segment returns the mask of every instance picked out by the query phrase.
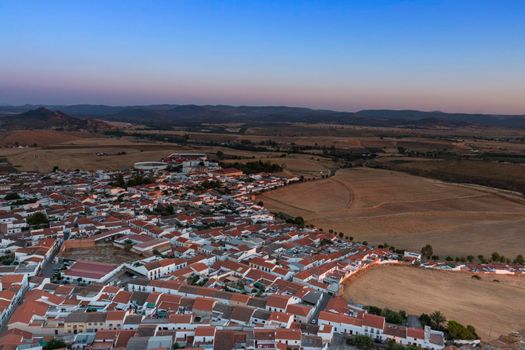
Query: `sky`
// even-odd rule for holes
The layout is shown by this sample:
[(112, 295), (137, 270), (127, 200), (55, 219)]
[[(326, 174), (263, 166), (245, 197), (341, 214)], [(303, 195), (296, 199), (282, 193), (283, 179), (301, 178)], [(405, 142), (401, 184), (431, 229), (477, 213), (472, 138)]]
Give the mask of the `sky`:
[(525, 114), (525, 1), (497, 0), (383, 0), (251, 1), (103, 0), (47, 1), (0, 0), (0, 104), (94, 104), (127, 105), (169, 103), (256, 105), (287, 105), (350, 111), (368, 108), (438, 110), (456, 112)]

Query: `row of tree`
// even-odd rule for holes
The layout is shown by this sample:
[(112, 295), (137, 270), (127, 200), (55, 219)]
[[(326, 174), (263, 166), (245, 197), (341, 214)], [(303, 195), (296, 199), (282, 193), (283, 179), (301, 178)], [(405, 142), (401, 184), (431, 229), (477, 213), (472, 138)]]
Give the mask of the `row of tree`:
[(135, 173), (134, 176), (126, 181), (123, 176), (124, 175), (120, 174), (116, 175), (111, 185), (117, 187), (125, 188), (137, 186), (146, 184), (150, 184), (153, 183), (153, 179), (150, 177), (146, 177), (139, 173)]
[(238, 162), (233, 163), (221, 164), (221, 166), (226, 167), (232, 167), (238, 169), (242, 171), (246, 174), (252, 174), (264, 172), (269, 173), (279, 172), (283, 170), (283, 166), (273, 163), (260, 160), (258, 161), (244, 163)]
[[(497, 252), (493, 252), (488, 258), (483, 255), (478, 255), (477, 258), (480, 263), (490, 263), (488, 262), (497, 263), (518, 264), (522, 265), (525, 264), (525, 259), (522, 254), (517, 255), (514, 259), (509, 258), (502, 255)], [(428, 244), (421, 248), (421, 253), (424, 258), (435, 260), (439, 260), (439, 256), (434, 254), (433, 247), (429, 244)], [(466, 262), (473, 263), (476, 259), (473, 255), (469, 255), (466, 257), (454, 257), (448, 256), (444, 259), (447, 261)]]

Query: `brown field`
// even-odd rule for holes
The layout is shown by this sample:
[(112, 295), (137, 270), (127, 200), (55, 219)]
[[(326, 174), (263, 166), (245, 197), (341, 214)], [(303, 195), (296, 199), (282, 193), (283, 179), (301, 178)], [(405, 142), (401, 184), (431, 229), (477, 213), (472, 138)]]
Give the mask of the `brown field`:
[(446, 256), (488, 255), (495, 251), (512, 258), (525, 252), (525, 200), (521, 196), (480, 186), (452, 184), (392, 171), (365, 168), (341, 169), (331, 178), (297, 184), (262, 194), (258, 199), (263, 201), (265, 206), (271, 210), (284, 212), (294, 216), (303, 216), (306, 221), (326, 230), (333, 229), (359, 240), (366, 240), (374, 244), (387, 243), (396, 247), (418, 251), (426, 244), (432, 244), (435, 254)]
[[(305, 176), (307, 178), (316, 178), (328, 173), (335, 167), (335, 163), (329, 159), (321, 156), (310, 156), (299, 154), (291, 154), (284, 158), (279, 157), (283, 153), (269, 152), (253, 152), (222, 147), (213, 147), (182, 145), (169, 143), (138, 141), (128, 138), (111, 138), (93, 134), (52, 131), (30, 130), (10, 133), (10, 140), (18, 140), (22, 145), (24, 139), (29, 144), (36, 143), (43, 147), (11, 148), (0, 148), (0, 158), (4, 158), (16, 169), (20, 171), (34, 171), (47, 172), (52, 170), (55, 165), (62, 169), (71, 169), (94, 170), (101, 169), (114, 170), (131, 167), (135, 162), (159, 160), (172, 152), (181, 151), (192, 151), (205, 152), (213, 156), (220, 150), (228, 157), (241, 158), (225, 162), (243, 162), (259, 160), (273, 162), (284, 166), (283, 175)], [(96, 156), (100, 152), (108, 153), (108, 156)], [(118, 152), (127, 152), (123, 155), (117, 155)]]
[[(142, 143), (137, 143), (125, 140), (115, 140), (107, 138), (86, 138), (45, 147), (27, 148), (20, 149), (16, 148), (8, 148), (0, 149), (0, 156), (5, 157), (19, 171), (34, 171), (47, 172), (52, 170), (55, 165), (62, 169), (79, 169), (88, 170), (105, 169), (112, 170), (131, 167), (135, 162), (153, 160), (158, 160), (176, 149), (176, 145), (161, 145)], [(97, 156), (96, 152), (106, 152), (111, 156)], [(115, 154), (121, 151), (126, 152), (125, 156)]]
[[(229, 160), (224, 161), (225, 163), (246, 162), (257, 160), (274, 163), (283, 166), (283, 174), (277, 174), (280, 175), (286, 175), (303, 176), (307, 179), (312, 179), (319, 178), (323, 175), (329, 175), (331, 170), (335, 169), (336, 163), (330, 159), (320, 156), (312, 156), (300, 154), (291, 154), (286, 157), (275, 157), (275, 154), (267, 155), (263, 155), (255, 154), (255, 159)], [(230, 153), (229, 149), (226, 153)]]
[(46, 146), (54, 144), (58, 142), (67, 142), (77, 140), (84, 138), (90, 138), (94, 136), (93, 134), (78, 132), (73, 132), (49, 130), (14, 130), (16, 131), (4, 132), (0, 132), (0, 147), (20, 145), (24, 146), (28, 145), (31, 146), (35, 144), (38, 146)]
[(430, 313), (437, 310), (443, 312), (447, 319), (473, 325), (482, 339), (496, 338), (500, 335), (525, 328), (525, 277), (486, 275), (481, 275), (481, 280), (473, 279), (469, 273), (425, 270), (412, 267), (396, 266), (381, 266), (369, 270), (348, 283), (344, 288), (343, 295), (352, 301), (366, 305), (374, 305), (380, 307), (387, 307), (397, 310), (404, 310), (410, 314)]
[[(241, 140), (248, 140), (254, 143), (271, 140), (281, 144), (294, 144), (304, 146), (319, 146), (334, 147), (344, 150), (361, 150), (365, 148), (373, 148), (375, 152), (383, 152), (387, 154), (397, 153), (397, 147), (404, 147), (412, 151), (429, 152), (446, 150), (459, 154), (466, 154), (475, 155), (479, 152), (488, 152), (512, 154), (523, 154), (525, 150), (525, 144), (522, 140), (525, 136), (525, 131), (516, 129), (481, 128), (475, 127), (443, 128), (416, 129), (400, 128), (369, 127), (361, 126), (324, 124), (308, 124), (298, 123), (287, 125), (260, 125), (256, 126), (244, 125), (244, 131), (240, 124), (206, 124), (200, 131), (176, 130), (136, 130), (136, 132), (145, 134), (186, 135), (192, 140), (202, 141), (229, 142), (237, 142)], [(487, 139), (489, 137), (500, 138), (496, 141)]]
[(393, 137), (376, 136), (383, 129), (368, 129), (360, 127), (338, 126), (324, 126), (298, 125), (291, 126), (263, 127), (250, 128), (243, 134), (211, 132), (199, 132), (179, 130), (140, 130), (136, 132), (143, 134), (160, 134), (180, 136), (187, 135), (191, 140), (204, 141), (227, 142), (246, 140), (256, 143), (272, 140), (280, 144), (289, 144), (293, 143), (304, 146), (311, 146), (316, 145), (329, 147), (333, 146), (340, 149), (362, 149), (368, 147), (383, 149), (396, 148), (401, 141), (405, 147), (427, 151), (437, 149), (455, 149), (460, 152), (463, 148), (455, 142), (444, 140), (439, 140), (420, 137), (416, 135), (399, 139), (394, 136), (400, 132), (398, 130), (393, 132)]

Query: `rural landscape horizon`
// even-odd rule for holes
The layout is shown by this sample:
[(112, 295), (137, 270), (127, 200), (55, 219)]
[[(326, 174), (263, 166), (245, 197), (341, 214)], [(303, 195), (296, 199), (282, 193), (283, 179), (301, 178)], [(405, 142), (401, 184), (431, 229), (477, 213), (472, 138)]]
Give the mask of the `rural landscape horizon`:
[(0, 1), (0, 37), (3, 49), (0, 61), (0, 350), (158, 350), (186, 349), (223, 350), (520, 350), (525, 349), (525, 32), (525, 3), (516, 0), (342, 1), (122, 1)]

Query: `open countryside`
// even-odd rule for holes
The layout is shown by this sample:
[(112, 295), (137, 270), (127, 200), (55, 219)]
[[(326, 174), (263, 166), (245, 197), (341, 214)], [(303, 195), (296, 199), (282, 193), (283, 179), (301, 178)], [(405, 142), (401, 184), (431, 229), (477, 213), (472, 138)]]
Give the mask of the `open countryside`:
[(372, 268), (347, 282), (343, 289), (343, 295), (354, 302), (405, 311), (410, 314), (432, 313), (434, 311), (441, 311), (450, 319), (454, 319), (466, 324), (474, 325), (480, 336), (486, 339), (497, 337), (508, 329), (515, 329), (523, 327), (525, 308), (525, 279), (521, 277), (497, 275), (480, 275), (481, 279), (472, 278), (472, 274), (457, 272), (430, 270), (401, 266), (382, 266)]
[(426, 244), (431, 244), (436, 255), (456, 257), (489, 255), (496, 251), (511, 258), (525, 251), (525, 200), (519, 195), (479, 186), (449, 183), (393, 171), (364, 168), (338, 170), (335, 176), (321, 180), (297, 184), (263, 194), (258, 197), (272, 212), (282, 212), (294, 216), (301, 216), (309, 223), (326, 230), (341, 232), (358, 240), (378, 244), (386, 243), (392, 246), (418, 251)]

